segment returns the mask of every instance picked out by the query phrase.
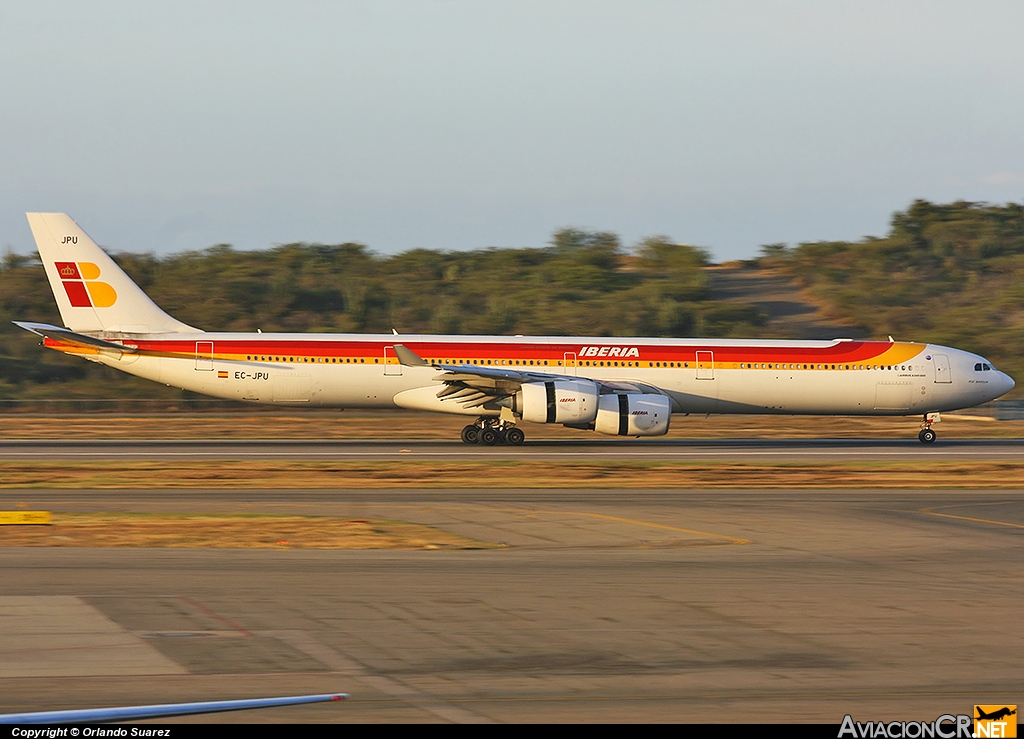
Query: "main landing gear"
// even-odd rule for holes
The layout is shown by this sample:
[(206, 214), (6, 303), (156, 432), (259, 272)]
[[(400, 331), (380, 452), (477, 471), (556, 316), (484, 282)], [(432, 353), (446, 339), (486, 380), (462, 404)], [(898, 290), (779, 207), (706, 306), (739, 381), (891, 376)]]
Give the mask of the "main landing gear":
[(475, 424), (467, 425), (462, 429), (461, 436), (463, 442), (469, 444), (483, 444), (489, 446), (504, 444), (515, 446), (521, 445), (525, 439), (525, 435), (523, 431), (508, 422), (490, 418), (481, 418)]
[(929, 413), (924, 415), (920, 432), (918, 437), (921, 442), (927, 444), (931, 444), (936, 440), (937, 436), (936, 432), (932, 428), (932, 424), (939, 420), (939, 413)]

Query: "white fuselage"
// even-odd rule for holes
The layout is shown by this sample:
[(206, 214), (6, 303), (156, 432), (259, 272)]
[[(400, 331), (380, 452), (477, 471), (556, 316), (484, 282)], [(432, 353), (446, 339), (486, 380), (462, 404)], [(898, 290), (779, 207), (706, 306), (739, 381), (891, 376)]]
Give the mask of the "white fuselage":
[[(904, 342), (820, 341), (763, 341), (606, 338), (426, 336), (200, 333), (110, 338), (139, 347), (137, 354), (75, 350), (91, 359), (144, 378), (214, 397), (261, 403), (350, 408), (410, 407), (469, 415), (488, 415), (479, 409), (471, 410), (433, 400), (426, 388), (438, 388), (438, 368), (400, 365), (392, 348), (399, 342), (433, 363), (504, 368), (615, 383), (629, 383), (656, 388), (671, 398), (674, 413), (762, 413), (842, 415), (904, 415), (953, 410), (986, 402), (1007, 393), (1014, 381), (975, 354), (936, 345)], [(422, 399), (404, 400), (395, 396), (416, 397), (415, 389), (423, 388)], [(48, 340), (48, 345), (68, 352), (70, 348)]]

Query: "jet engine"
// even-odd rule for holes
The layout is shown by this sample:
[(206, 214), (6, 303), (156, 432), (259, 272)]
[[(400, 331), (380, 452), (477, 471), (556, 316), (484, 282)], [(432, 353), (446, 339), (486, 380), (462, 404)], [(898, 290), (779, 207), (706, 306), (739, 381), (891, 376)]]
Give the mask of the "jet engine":
[(586, 380), (555, 380), (557, 381), (524, 383), (516, 398), (516, 406), (525, 421), (542, 423), (588, 424), (594, 422), (598, 411), (599, 388), (596, 383)]
[(671, 400), (666, 396), (655, 394), (616, 394), (601, 395), (594, 428), (597, 432), (611, 435), (634, 436), (655, 436), (668, 433), (671, 413)]

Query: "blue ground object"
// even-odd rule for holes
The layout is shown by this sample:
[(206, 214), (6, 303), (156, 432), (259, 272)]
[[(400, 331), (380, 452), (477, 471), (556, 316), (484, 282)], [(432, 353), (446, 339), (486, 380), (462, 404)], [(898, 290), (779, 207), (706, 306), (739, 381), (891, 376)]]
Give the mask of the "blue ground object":
[(14, 714), (0, 714), (0, 724), (34, 724), (111, 722), (251, 709), (345, 700), (349, 695), (342, 693), (251, 699), (167, 704), (37, 712)]

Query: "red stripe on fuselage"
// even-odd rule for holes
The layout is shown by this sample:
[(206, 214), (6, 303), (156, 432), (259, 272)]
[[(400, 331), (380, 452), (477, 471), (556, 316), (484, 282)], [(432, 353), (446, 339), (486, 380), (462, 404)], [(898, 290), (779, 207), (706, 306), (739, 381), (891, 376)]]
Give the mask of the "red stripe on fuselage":
[[(315, 357), (349, 357), (382, 358), (386, 347), (402, 343), (423, 358), (436, 361), (459, 359), (473, 360), (516, 359), (559, 361), (567, 354), (575, 354), (578, 360), (629, 359), (643, 361), (696, 361), (696, 352), (713, 352), (715, 362), (746, 362), (769, 363), (779, 362), (810, 363), (830, 362), (841, 363), (865, 362), (881, 355), (894, 345), (887, 342), (849, 341), (825, 347), (786, 347), (689, 345), (685, 346), (653, 345), (626, 342), (543, 344), (530, 343), (422, 341), (398, 342), (369, 341), (214, 339), (214, 353), (219, 356), (287, 357), (292, 356)], [(138, 342), (139, 350), (145, 353), (175, 354), (193, 356), (195, 352), (195, 341), (152, 340)], [(589, 346), (621, 348), (619, 355), (583, 356), (582, 351)], [(638, 351), (625, 354), (633, 347)]]

